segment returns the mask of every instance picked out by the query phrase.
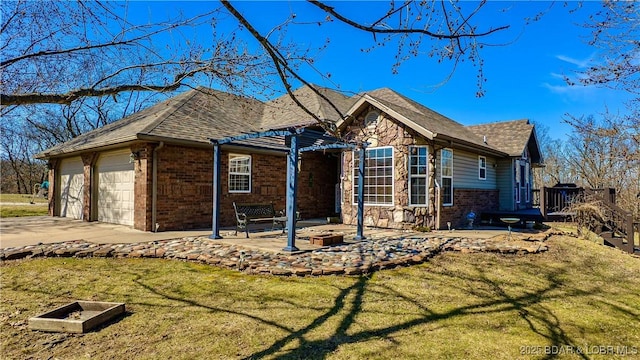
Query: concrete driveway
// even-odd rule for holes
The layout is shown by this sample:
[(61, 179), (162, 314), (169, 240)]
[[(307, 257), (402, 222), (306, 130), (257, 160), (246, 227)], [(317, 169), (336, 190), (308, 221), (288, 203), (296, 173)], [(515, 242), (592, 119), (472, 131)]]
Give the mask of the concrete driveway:
[(101, 244), (133, 243), (172, 239), (193, 236), (207, 236), (211, 234), (211, 230), (187, 231), (171, 231), (154, 233), (135, 230), (128, 226), (94, 222), (86, 222), (66, 218), (43, 216), (30, 217), (0, 218), (0, 248), (4, 248), (51, 243), (80, 240)]

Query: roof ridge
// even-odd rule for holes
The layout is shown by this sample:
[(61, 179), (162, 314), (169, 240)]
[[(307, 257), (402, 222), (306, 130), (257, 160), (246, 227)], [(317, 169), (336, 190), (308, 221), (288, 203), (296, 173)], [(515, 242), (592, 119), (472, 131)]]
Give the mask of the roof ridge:
[[(375, 95), (370, 94), (380, 91), (387, 91), (397, 96), (407, 104), (396, 104), (405, 107), (409, 106), (413, 112), (424, 115), (424, 109), (431, 110), (429, 111), (435, 112), (427, 107), (390, 88), (385, 87), (365, 92), (365, 94), (375, 97)], [(444, 115), (437, 113), (440, 115), (444, 116)]]
[[(203, 89), (212, 90), (212, 89), (201, 86), (196, 87), (198, 88), (187, 91), (172, 98), (167, 99), (165, 102), (171, 102), (171, 99), (175, 101), (174, 103), (169, 105), (158, 114), (156, 119), (146, 126), (140, 131), (137, 133), (142, 133), (146, 134), (149, 133), (159, 126), (169, 115), (173, 113), (179, 109), (187, 103), (196, 96), (198, 92), (201, 92), (201, 88)], [(177, 100), (176, 97), (180, 97), (183, 96), (185, 97)], [(160, 105), (164, 102), (154, 105), (155, 106)]]
[(471, 125), (465, 125), (468, 127), (475, 127), (493, 125), (501, 125), (513, 123), (523, 122), (527, 122), (527, 125), (531, 125), (533, 126), (528, 118), (522, 118), (524, 119), (510, 120), (499, 120), (486, 123), (477, 124)]

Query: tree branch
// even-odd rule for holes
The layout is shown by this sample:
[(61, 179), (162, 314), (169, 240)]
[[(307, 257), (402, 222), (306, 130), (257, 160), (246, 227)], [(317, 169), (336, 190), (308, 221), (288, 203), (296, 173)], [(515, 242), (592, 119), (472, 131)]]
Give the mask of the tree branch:
[(316, 0), (306, 0), (310, 3), (336, 18), (342, 22), (357, 29), (376, 34), (420, 34), (439, 39), (456, 39), (468, 37), (469, 38), (486, 36), (502, 30), (508, 29), (510, 26), (506, 25), (495, 28), (493, 28), (481, 33), (469, 33), (457, 34), (453, 32), (449, 34), (445, 34), (432, 32), (426, 29), (404, 28), (395, 28), (389, 29), (377, 28), (373, 25), (367, 26), (363, 25), (344, 16), (337, 12), (334, 8)]
[[(141, 40), (148, 39), (155, 35), (193, 23), (198, 19), (205, 17), (211, 14), (213, 12), (208, 12), (177, 23), (161, 24), (162, 28), (153, 31), (128, 40), (114, 41), (91, 45), (85, 45), (72, 48), (68, 48), (57, 50), (45, 50), (33, 53), (30, 53), (19, 56), (0, 62), (0, 67), (5, 67), (20, 61), (32, 58), (65, 54), (73, 53), (75, 52), (120, 46), (135, 45)], [(132, 27), (126, 31), (133, 31)]]
[(128, 84), (97, 89), (93, 88), (83, 88), (63, 93), (54, 93), (46, 94), (38, 93), (16, 94), (0, 94), (0, 103), (4, 106), (34, 104), (40, 103), (63, 104), (69, 104), (78, 99), (84, 97), (96, 97), (112, 95), (116, 95), (122, 92), (137, 91), (145, 91), (166, 92), (176, 90), (182, 86), (185, 79), (205, 70), (205, 68), (199, 68), (175, 76), (173, 83), (164, 85)]
[(324, 128), (334, 134), (336, 130), (327, 122), (319, 117), (300, 102), (291, 89), (291, 85), (288, 80), (286, 73), (288, 73), (303, 84), (307, 86), (317, 95), (324, 100), (343, 118), (342, 112), (325, 96), (303, 78), (293, 69), (289, 65), (284, 57), (271, 42), (260, 34), (239, 11), (226, 0), (221, 0), (223, 5), (252, 35), (262, 46), (267, 52), (273, 61), (280, 79), (285, 87), (286, 92), (290, 97), (301, 109), (315, 120)]

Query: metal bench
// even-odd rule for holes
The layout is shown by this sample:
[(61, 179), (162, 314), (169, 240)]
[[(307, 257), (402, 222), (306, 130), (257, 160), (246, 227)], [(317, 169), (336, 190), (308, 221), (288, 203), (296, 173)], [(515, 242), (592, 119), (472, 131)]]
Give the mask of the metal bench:
[(236, 230), (235, 234), (237, 235), (238, 230), (244, 230), (247, 238), (249, 238), (248, 225), (252, 223), (266, 223), (271, 222), (274, 229), (278, 224), (282, 229), (283, 235), (285, 231), (286, 217), (284, 216), (276, 216), (273, 205), (272, 203), (266, 204), (237, 204), (233, 202), (236, 219)]

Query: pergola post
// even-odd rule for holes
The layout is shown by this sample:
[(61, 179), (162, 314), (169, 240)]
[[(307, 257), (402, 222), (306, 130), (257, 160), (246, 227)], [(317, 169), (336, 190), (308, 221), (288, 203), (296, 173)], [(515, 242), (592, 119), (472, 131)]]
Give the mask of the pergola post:
[(298, 156), (299, 152), (297, 134), (293, 134), (289, 136), (290, 142), (290, 149), (287, 158), (287, 180), (286, 197), (287, 235), (287, 246), (282, 250), (291, 252), (300, 250), (295, 245), (296, 206), (297, 194), (297, 187), (298, 173), (297, 169), (298, 165)]
[(359, 241), (367, 238), (363, 234), (364, 212), (364, 185), (365, 163), (365, 156), (366, 150), (364, 144), (359, 150), (358, 182), (358, 190), (357, 213), (357, 233), (354, 239)]
[(209, 239), (221, 239), (219, 231), (220, 230), (219, 223), (220, 203), (221, 191), (220, 181), (221, 173), (221, 155), (220, 146), (217, 142), (213, 142), (213, 187), (212, 191), (213, 195), (212, 224), (212, 234)]

